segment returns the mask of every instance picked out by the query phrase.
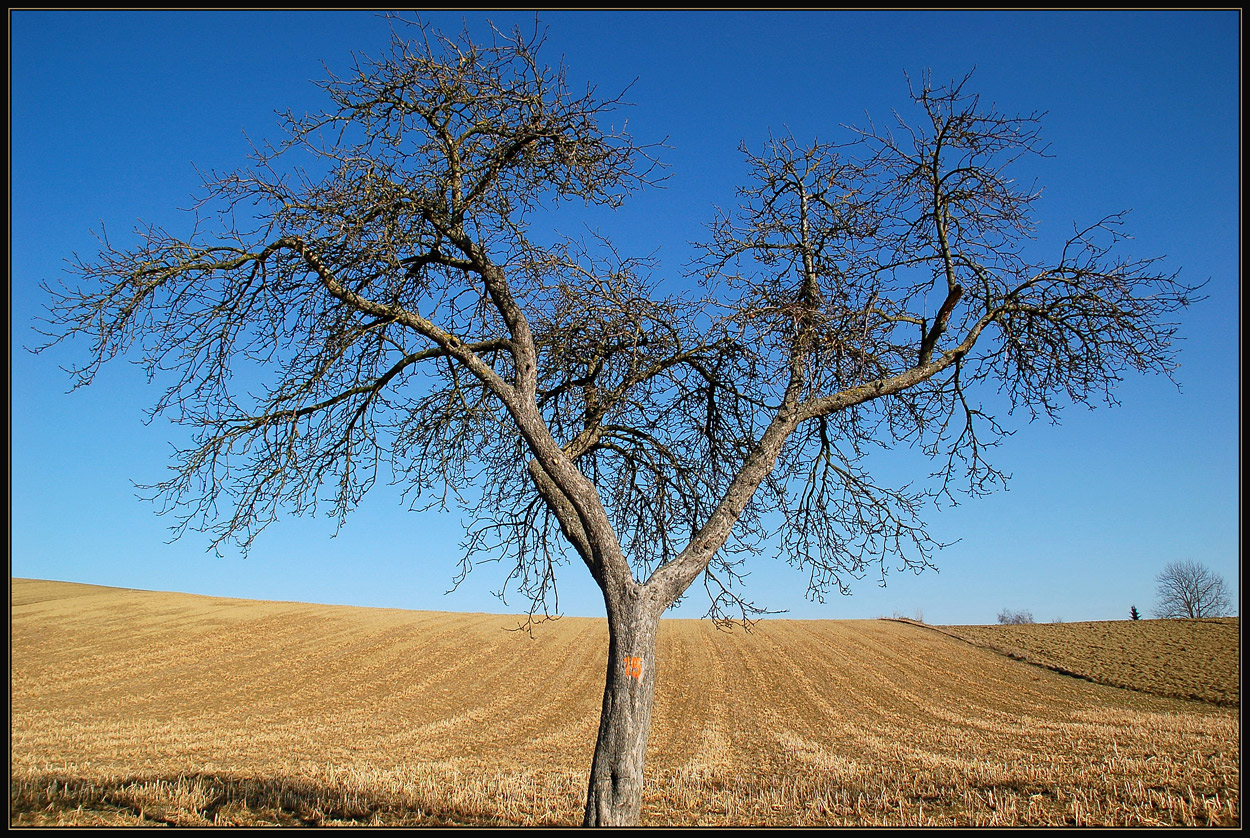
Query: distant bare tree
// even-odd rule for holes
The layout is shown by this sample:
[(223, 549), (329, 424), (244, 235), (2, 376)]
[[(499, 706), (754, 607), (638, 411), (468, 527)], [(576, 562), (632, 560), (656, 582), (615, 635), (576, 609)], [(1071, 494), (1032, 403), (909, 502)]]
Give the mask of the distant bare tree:
[[(1053, 416), (1064, 402), (1107, 401), (1124, 371), (1173, 373), (1173, 312), (1188, 304), (1194, 291), (1147, 260), (1119, 258), (1120, 216), (1078, 228), (1049, 260), (1030, 258), (1031, 210), (1038, 194), (1008, 171), (1019, 157), (1041, 153), (1036, 116), (1007, 116), (968, 93), (964, 81), (914, 88), (915, 122), (857, 130), (840, 146), (776, 137), (746, 157), (749, 174), (737, 209), (717, 215), (698, 264), (705, 291), (659, 296), (647, 261), (620, 256), (607, 239), (542, 241), (530, 229), (538, 211), (569, 200), (611, 206), (653, 181), (650, 150), (607, 123), (619, 100), (571, 90), (563, 70), (539, 62), (540, 38), (497, 34), (490, 46), (397, 25), (389, 53), (322, 84), (332, 103), (323, 113), (284, 116), (285, 140), (233, 174), (209, 175), (190, 236), (147, 226), (129, 247), (102, 236), (100, 255), (77, 263), (78, 281), (52, 290), (51, 341), (81, 335), (91, 356), (73, 375), (84, 386), (109, 359), (132, 352), (154, 374), (174, 377), (153, 410), (195, 429), (172, 478), (153, 487), (177, 523), (247, 547), (278, 514), (326, 509), (342, 520), (381, 475), (408, 488), (413, 505), (462, 501), (468, 518), (463, 574), (481, 557), (504, 559), (534, 618), (557, 610), (556, 570), (571, 557), (584, 564), (603, 592), (609, 630), (606, 682), (585, 810), (586, 825), (636, 823), (654, 698), (657, 622), (699, 580), (714, 619), (750, 619), (763, 611), (740, 595), (741, 559), (768, 543), (804, 572), (816, 598), (894, 560), (915, 571), (930, 566), (934, 546), (919, 516), (928, 497), (988, 493), (1005, 479), (985, 458), (1005, 431), (976, 398), (990, 392), (998, 410)], [(869, 449), (914, 444), (936, 462), (931, 485), (894, 488), (872, 479), (863, 461)]]
[(997, 616), (998, 623), (1011, 625), (1032, 624), (1036, 621), (1029, 610), (1012, 611), (1004, 608)]
[(1230, 604), (1224, 579), (1202, 564), (1192, 560), (1183, 560), (1168, 563), (1156, 578), (1158, 585), (1154, 615), (1161, 618), (1194, 618), (1220, 616), (1228, 613)]
[(1130, 616), (1131, 620), (1135, 621), (1140, 620), (1141, 616), (1138, 610), (1135, 605), (1132, 605), (1130, 611)]

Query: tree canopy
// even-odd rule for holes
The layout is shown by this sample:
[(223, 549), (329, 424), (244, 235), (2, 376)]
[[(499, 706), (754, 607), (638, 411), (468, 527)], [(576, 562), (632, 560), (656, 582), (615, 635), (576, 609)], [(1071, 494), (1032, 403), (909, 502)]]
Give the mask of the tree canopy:
[(1230, 609), (1230, 600), (1224, 579), (1201, 563), (1191, 559), (1169, 562), (1157, 576), (1157, 597), (1154, 616), (1162, 618), (1198, 618), (1226, 616)]
[[(284, 143), (257, 148), (251, 166), (207, 179), (191, 237), (147, 227), (137, 248), (114, 248), (105, 237), (99, 258), (77, 265), (82, 284), (57, 290), (54, 335), (82, 334), (92, 342), (92, 360), (74, 373), (86, 384), (105, 360), (138, 348), (145, 364), (176, 376), (155, 410), (196, 429), (196, 445), (181, 453), (177, 476), (155, 487), (182, 523), (247, 546), (280, 513), (328, 505), (341, 519), (382, 474), (436, 503), (475, 485), (467, 557), (493, 550), (509, 555), (517, 585), (541, 608), (554, 591), (555, 565), (567, 551), (590, 552), (543, 484), (534, 449), (556, 453), (597, 487), (605, 518), (640, 579), (677, 558), (711, 525), (706, 581), (715, 615), (752, 610), (734, 589), (734, 554), (771, 538), (820, 593), (893, 553), (911, 567), (927, 566), (933, 545), (917, 516), (926, 493), (987, 492), (1004, 479), (985, 457), (1004, 430), (970, 395), (982, 381), (1004, 391), (1012, 406), (1051, 416), (1064, 402), (1108, 398), (1124, 370), (1171, 372), (1174, 324), (1165, 321), (1193, 292), (1150, 261), (1113, 257), (1121, 219), (1114, 215), (1077, 230), (1053, 262), (1029, 262), (1025, 252), (1037, 190), (1015, 182), (1007, 169), (1021, 155), (1042, 154), (1037, 115), (1010, 116), (982, 104), (964, 79), (940, 86), (926, 76), (912, 92), (919, 119), (886, 129), (870, 125), (833, 144), (773, 136), (758, 153), (744, 149), (749, 172), (736, 207), (713, 218), (699, 268), (704, 292), (658, 297), (650, 261), (620, 256), (606, 239), (537, 243), (528, 226), (535, 213), (568, 199), (614, 206), (655, 179), (654, 149), (607, 125), (622, 100), (571, 91), (564, 70), (539, 63), (540, 39), (512, 33), (486, 47), (419, 29), (407, 38), (400, 29), (388, 54), (321, 84), (333, 105), (321, 113), (283, 116)], [(863, 468), (868, 447), (917, 444), (938, 461), (936, 489), (881, 487)], [(742, 481), (743, 468), (771, 425), (785, 431), (771, 467)], [(262, 389), (232, 387), (243, 366)], [(779, 511), (780, 531), (765, 528), (761, 510)]]

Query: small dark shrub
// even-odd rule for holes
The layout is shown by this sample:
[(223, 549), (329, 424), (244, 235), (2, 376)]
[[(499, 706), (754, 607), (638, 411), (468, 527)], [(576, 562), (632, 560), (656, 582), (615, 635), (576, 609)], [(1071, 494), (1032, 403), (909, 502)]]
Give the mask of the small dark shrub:
[(1030, 611), (1024, 610), (1014, 612), (1005, 608), (998, 614), (997, 619), (1000, 624), (1034, 624), (1034, 619)]

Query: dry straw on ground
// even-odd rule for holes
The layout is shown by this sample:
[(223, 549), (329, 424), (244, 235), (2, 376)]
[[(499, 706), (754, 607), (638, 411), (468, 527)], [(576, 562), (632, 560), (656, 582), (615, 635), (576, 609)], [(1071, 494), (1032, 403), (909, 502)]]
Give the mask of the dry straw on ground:
[(1207, 618), (1203, 619), (1116, 621), (1064, 624), (1039, 624), (992, 626), (958, 626), (939, 629), (949, 634), (1016, 658), (1105, 684), (1168, 697), (1198, 700), (1226, 706), (1240, 706), (1239, 618)]
[[(13, 579), (11, 824), (564, 824), (578, 822), (601, 697), (606, 630), (603, 621), (567, 618), (524, 634), (514, 618), (218, 599)], [(705, 622), (672, 620), (661, 628), (656, 712), (642, 817), (644, 824), (1240, 825), (1239, 715), (1239, 693), (1236, 666), (1190, 692), (1213, 697), (1209, 702), (1151, 695), (1159, 682), (1149, 675), (1129, 691), (1063, 675), (921, 626), (891, 621), (768, 621), (726, 634)], [(1067, 624), (1045, 649), (1076, 672), (1096, 635), (1107, 661), (1115, 642), (1093, 630), (1115, 624)], [(1236, 622), (1217, 651), (1186, 652), (1237, 662)], [(959, 629), (972, 640), (989, 643), (973, 629)]]

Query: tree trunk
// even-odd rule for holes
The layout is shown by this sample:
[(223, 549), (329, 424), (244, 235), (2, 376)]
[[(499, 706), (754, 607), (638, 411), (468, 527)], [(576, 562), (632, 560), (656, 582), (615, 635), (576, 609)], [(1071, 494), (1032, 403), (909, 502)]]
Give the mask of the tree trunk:
[(626, 597), (626, 602), (615, 606), (608, 602), (609, 644), (608, 663), (600, 726), (592, 764), (583, 826), (637, 825), (641, 809), (645, 752), (650, 730), (655, 681), (655, 651), (659, 614), (644, 597)]

